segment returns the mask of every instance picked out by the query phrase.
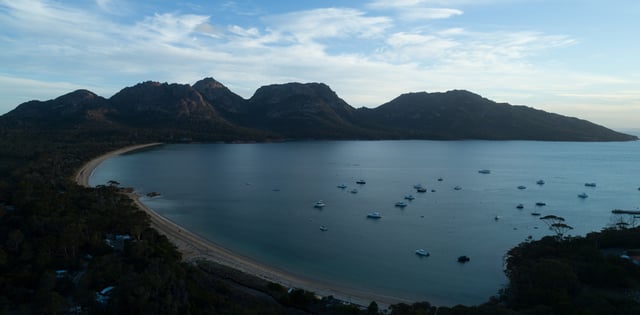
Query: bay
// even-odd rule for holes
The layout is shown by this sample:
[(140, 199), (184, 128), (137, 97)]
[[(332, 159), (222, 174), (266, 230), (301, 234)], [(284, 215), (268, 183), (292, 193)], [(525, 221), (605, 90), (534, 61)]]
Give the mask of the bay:
[[(562, 216), (573, 229), (569, 234), (580, 235), (601, 229), (619, 220), (609, 212), (614, 208), (636, 210), (640, 204), (640, 146), (638, 142), (585, 143), (565, 142), (502, 141), (304, 141), (298, 142), (248, 144), (170, 144), (110, 158), (98, 166), (90, 178), (90, 185), (99, 185), (113, 179), (144, 194), (152, 191), (161, 192), (161, 197), (141, 199), (155, 211), (199, 235), (242, 255), (303, 277), (344, 287), (417, 301), (427, 300), (437, 305), (478, 304), (486, 301), (508, 282), (503, 272), (504, 256), (508, 250), (530, 237), (536, 239), (552, 233), (534, 212)], [(393, 206), (407, 194), (417, 197), (404, 208)], [(378, 220), (366, 219), (366, 213), (378, 210), (383, 217)], [(455, 261), (459, 255), (468, 255), (472, 260), (464, 265)], [(428, 258), (414, 255), (419, 247), (432, 253)], [(428, 191), (418, 194), (413, 187), (421, 183)], [(327, 205), (320, 209), (313, 207), (320, 199)], [(480, 169), (490, 169), (490, 174), (479, 174)], [(535, 206), (535, 202), (546, 202), (546, 207)], [(596, 187), (583, 186), (588, 182), (596, 182)], [(367, 181), (363, 186), (355, 183), (360, 179)], [(578, 198), (583, 191), (589, 198)], [(515, 208), (521, 202), (525, 209)], [(542, 178), (544, 185), (535, 184)], [(337, 188), (344, 183), (347, 189)]]

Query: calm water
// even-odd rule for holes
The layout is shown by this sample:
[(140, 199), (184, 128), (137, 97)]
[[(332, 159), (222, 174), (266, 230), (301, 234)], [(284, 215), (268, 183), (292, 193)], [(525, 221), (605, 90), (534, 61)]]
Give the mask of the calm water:
[[(531, 211), (562, 216), (574, 229), (571, 234), (580, 235), (603, 228), (613, 221), (610, 209), (637, 209), (640, 204), (640, 142), (611, 143), (452, 141), (328, 141), (266, 144), (206, 144), (168, 145), (112, 158), (99, 165), (89, 181), (93, 185), (104, 184), (109, 180), (117, 180), (124, 186), (134, 187), (141, 193), (157, 191), (163, 196), (142, 201), (155, 211), (206, 238), (253, 259), (310, 278), (367, 291), (415, 300), (428, 300), (438, 305), (475, 304), (484, 302), (508, 282), (503, 273), (503, 257), (507, 250), (531, 236), (536, 239), (552, 233)], [(416, 197), (404, 210), (393, 206), (408, 193)], [(430, 257), (422, 258), (413, 254), (418, 247), (432, 252)], [(370, 211), (379, 211), (384, 218), (375, 221), (364, 216)], [(468, 255), (472, 260), (465, 265), (455, 262), (459, 255)], [(417, 182), (428, 188), (428, 193), (418, 193), (412, 188)], [(317, 200), (323, 200), (327, 206), (320, 210), (312, 207)], [(585, 187), (584, 182), (596, 182), (597, 188)], [(547, 207), (535, 207), (537, 201), (547, 202)], [(479, 174), (479, 169), (490, 169), (492, 174)], [(358, 179), (366, 179), (366, 185), (355, 185)], [(589, 195), (585, 200), (577, 197), (583, 191)], [(535, 184), (539, 178), (547, 183), (542, 186)], [(518, 203), (524, 204), (524, 210), (515, 209)], [(343, 190), (336, 187), (343, 183), (349, 187)], [(352, 188), (358, 188), (358, 194), (349, 193)], [(320, 225), (325, 225), (329, 231), (320, 231)]]

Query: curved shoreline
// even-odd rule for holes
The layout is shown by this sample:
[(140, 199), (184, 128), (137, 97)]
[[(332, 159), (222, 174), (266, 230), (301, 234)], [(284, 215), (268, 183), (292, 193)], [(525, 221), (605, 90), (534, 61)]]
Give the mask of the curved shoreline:
[[(249, 258), (235, 253), (219, 245), (205, 239), (160, 215), (145, 205), (140, 200), (140, 196), (134, 193), (126, 193), (140, 210), (146, 212), (150, 217), (151, 227), (167, 237), (176, 247), (186, 261), (206, 260), (230, 267), (248, 274), (253, 275), (268, 281), (280, 284), (286, 287), (293, 287), (311, 291), (322, 296), (333, 296), (338, 299), (366, 307), (371, 301), (375, 301), (382, 309), (386, 309), (389, 305), (399, 303), (412, 303), (413, 301), (405, 300), (400, 298), (359, 291), (352, 288), (336, 287), (336, 285), (302, 278), (271, 266), (267, 266)], [(137, 150), (162, 144), (161, 142), (130, 146), (112, 151), (93, 159), (85, 164), (76, 172), (74, 179), (77, 184), (89, 188), (89, 179), (96, 167), (108, 158)]]

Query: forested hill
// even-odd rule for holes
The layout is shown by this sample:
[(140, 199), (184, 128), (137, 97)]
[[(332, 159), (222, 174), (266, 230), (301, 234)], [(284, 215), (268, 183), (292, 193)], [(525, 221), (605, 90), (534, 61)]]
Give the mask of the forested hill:
[(322, 83), (292, 83), (263, 86), (249, 99), (244, 99), (214, 79), (206, 78), (192, 85), (160, 83), (149, 81), (125, 88), (108, 99), (86, 90), (78, 90), (48, 101), (31, 101), (21, 104), (17, 108), (1, 117), (0, 126), (72, 130), (78, 133), (135, 134), (141, 137), (152, 135), (157, 140), (170, 141), (178, 139), (189, 139), (205, 141), (223, 140), (308, 139), (430, 139), (449, 140), (466, 139), (576, 141), (637, 141), (637, 137), (617, 132), (581, 119), (554, 114), (528, 107), (495, 102), (461, 89), (437, 94), (424, 92), (404, 94), (391, 101), (372, 109), (364, 108), (355, 109), (338, 96), (330, 87)]

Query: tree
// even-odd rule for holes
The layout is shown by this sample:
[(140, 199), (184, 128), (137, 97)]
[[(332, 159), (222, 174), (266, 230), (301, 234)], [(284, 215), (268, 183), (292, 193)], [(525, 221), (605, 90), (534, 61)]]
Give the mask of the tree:
[(565, 219), (563, 217), (552, 215), (548, 215), (540, 218), (540, 220), (541, 220), (546, 223), (549, 227), (549, 229), (555, 232), (558, 239), (562, 239), (564, 235), (564, 233), (574, 228), (564, 223)]
[(564, 223), (553, 223), (555, 224), (551, 224), (550, 229), (554, 231), (559, 238), (562, 238), (566, 232), (573, 229), (574, 228)]
[(379, 308), (376, 302), (372, 300), (367, 309), (367, 314), (370, 315), (377, 315), (379, 312)]

